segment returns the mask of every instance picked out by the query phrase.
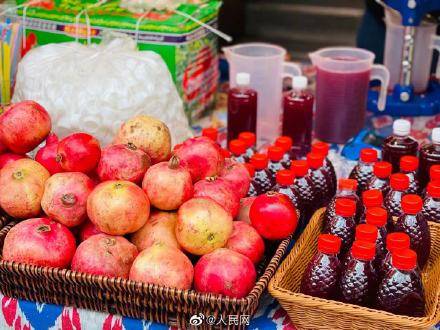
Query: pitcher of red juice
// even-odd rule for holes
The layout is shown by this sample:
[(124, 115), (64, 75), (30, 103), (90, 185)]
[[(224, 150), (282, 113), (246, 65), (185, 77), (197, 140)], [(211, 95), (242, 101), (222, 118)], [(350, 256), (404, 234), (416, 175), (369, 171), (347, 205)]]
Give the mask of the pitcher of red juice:
[(384, 66), (373, 64), (375, 56), (372, 52), (358, 48), (342, 47), (325, 48), (309, 54), (311, 60), (317, 71), (316, 86), (316, 112), (315, 127), (316, 137), (327, 142), (342, 144), (357, 134), (364, 126), (369, 85), (370, 80), (379, 80), (382, 84), (377, 107), (383, 111), (385, 107), (389, 77), (388, 69)]

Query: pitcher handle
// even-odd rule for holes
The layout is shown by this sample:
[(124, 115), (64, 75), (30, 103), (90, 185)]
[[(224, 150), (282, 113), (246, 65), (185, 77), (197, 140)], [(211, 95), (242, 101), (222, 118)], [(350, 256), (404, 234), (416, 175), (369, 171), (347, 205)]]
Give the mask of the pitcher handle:
[(434, 35), (432, 37), (432, 42), (431, 47), (433, 50), (437, 50), (439, 54), (439, 59), (438, 61), (436, 70), (435, 75), (437, 79), (440, 79), (440, 36)]
[(299, 65), (292, 62), (284, 62), (283, 65), (283, 70), (284, 72), (282, 76), (283, 80), (285, 78), (289, 78), (292, 82), (293, 85), (293, 77), (296, 76), (302, 75), (302, 70), (300, 66)]
[(390, 74), (388, 69), (383, 65), (374, 64), (372, 67), (370, 77), (370, 81), (373, 80), (379, 80), (381, 84), (380, 91), (378, 99), (378, 110), (382, 112), (385, 108), (389, 82), (390, 78)]

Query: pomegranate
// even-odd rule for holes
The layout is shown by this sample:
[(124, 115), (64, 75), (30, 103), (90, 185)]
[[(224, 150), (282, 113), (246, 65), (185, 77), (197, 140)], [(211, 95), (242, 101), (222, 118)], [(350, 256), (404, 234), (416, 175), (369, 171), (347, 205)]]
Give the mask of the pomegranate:
[(119, 130), (114, 141), (115, 144), (124, 144), (131, 143), (149, 155), (153, 164), (163, 161), (165, 161), (169, 159), (171, 151), (171, 136), (168, 128), (164, 123), (157, 119), (146, 115), (139, 115), (124, 123)]
[(219, 174), (223, 168), (224, 164), (224, 157), (218, 144), (217, 144), (210, 139), (202, 136), (200, 137), (191, 138), (174, 148), (174, 154), (179, 157), (182, 163), (189, 171), (194, 183), (208, 176), (215, 176)]
[(63, 170), (60, 164), (56, 159), (57, 158), (58, 138), (56, 134), (52, 133), (47, 137), (45, 146), (39, 149), (35, 156), (35, 160), (41, 164), (49, 171), (51, 175), (58, 173), (63, 172)]
[(7, 152), (7, 148), (0, 140), (0, 154)]
[(33, 150), (47, 137), (51, 129), (51, 120), (49, 115), (45, 109), (39, 104), (33, 101), (24, 101), (12, 105), (11, 107), (0, 116), (0, 140), (7, 148), (15, 153), (24, 154)]
[(0, 169), (4, 167), (6, 165), (15, 161), (19, 159), (27, 158), (27, 156), (13, 153), (5, 153), (0, 155)]
[(149, 216), (150, 208), (150, 204), (146, 195), (142, 189), (132, 182), (119, 180), (121, 181), (107, 181), (96, 186), (90, 195), (87, 201), (87, 213), (90, 220), (95, 224), (98, 229), (104, 233), (112, 235), (123, 235), (137, 231), (145, 224)]
[(277, 240), (286, 238), (295, 231), (298, 223), (298, 217), (296, 209), (293, 204), (287, 196), (283, 194), (274, 192), (271, 191), (256, 198), (252, 204), (250, 210), (250, 217), (252, 226), (255, 228), (262, 237), (271, 240)]
[(137, 183), (141, 182), (148, 168), (150, 167), (151, 161), (149, 157), (146, 153), (139, 149), (133, 143), (129, 143), (125, 145), (123, 144), (111, 145), (103, 149), (102, 152), (101, 158), (98, 165), (97, 172), (101, 181), (114, 180), (125, 180)]
[(240, 207), (238, 217), (237, 215), (236, 220), (245, 222), (250, 224), (251, 223), (249, 215), (251, 205), (256, 198), (256, 196), (252, 197), (250, 197), (242, 198), (240, 201)]
[(249, 173), (245, 165), (237, 162), (231, 159), (227, 159), (225, 162), (225, 166), (221, 173), (221, 177), (228, 181), (232, 186), (234, 191), (237, 192), (240, 198), (246, 197), (247, 193), (248, 193), (251, 180)]
[(96, 226), (91, 222), (91, 221), (87, 220), (80, 225), (79, 230), (78, 237), (79, 235), (79, 241), (84, 241), (90, 237), (94, 235), (101, 234), (102, 232), (98, 230)]
[(231, 235), (225, 247), (229, 249), (237, 252), (242, 254), (246, 256), (256, 265), (262, 258), (264, 254), (265, 247), (264, 242), (262, 238), (258, 233), (255, 228), (248, 224), (242, 221), (234, 221), (233, 226), (233, 230)]
[(25, 220), (12, 227), (6, 236), (3, 247), (3, 260), (8, 261), (12, 261), (42, 266), (64, 268), (68, 267), (75, 252), (76, 245), (74, 236), (66, 226), (46, 218), (33, 218)]
[(44, 193), (41, 202), (42, 209), (49, 217), (69, 227), (77, 226), (86, 220), (87, 216), (86, 208), (87, 200), (95, 185), (94, 183), (87, 175), (80, 172), (67, 172), (55, 174), (46, 181)]
[(198, 182), (194, 185), (194, 197), (208, 197), (212, 199), (222, 206), (224, 209), (230, 213), (232, 217), (237, 216), (239, 209), (240, 205), (240, 201), (239, 197), (228, 182), (224, 178), (218, 177), (207, 177), (206, 179)]
[(155, 244), (163, 244), (180, 249), (180, 246), (176, 238), (175, 230), (177, 219), (177, 214), (172, 212), (153, 211), (145, 225), (137, 231), (131, 235), (131, 242), (136, 245), (139, 251), (143, 250)]
[(254, 286), (256, 281), (256, 271), (253, 263), (249, 258), (237, 252), (225, 248), (221, 248), (201, 257), (194, 268), (194, 287), (197, 292), (219, 294), (235, 298), (242, 298), (248, 295)]
[(16, 218), (28, 218), (38, 216), (41, 211), (41, 201), (44, 191), (44, 185), (50, 174), (42, 165), (35, 161), (30, 159), (25, 158), (14, 161), (3, 167), (0, 173), (0, 206), (9, 215)]
[(176, 210), (186, 201), (192, 198), (194, 190), (190, 174), (186, 168), (181, 165), (179, 160), (176, 156), (172, 156), (169, 162), (162, 162), (152, 166), (147, 172), (143, 180), (142, 185), (143, 190), (146, 192), (152, 205), (161, 210)]
[(216, 249), (224, 246), (232, 233), (232, 218), (228, 212), (210, 198), (202, 197), (191, 199), (183, 204), (178, 211), (178, 218), (176, 226), (176, 238), (180, 245), (187, 251), (195, 255), (203, 255), (211, 252)]
[(155, 284), (160, 286), (171, 287), (179, 289), (190, 289), (193, 281), (194, 271), (192, 263), (186, 255), (178, 249), (166, 245), (156, 244), (140, 252), (138, 256), (135, 260), (130, 271), (129, 278), (133, 280), (151, 284)]
[(71, 269), (75, 271), (111, 277), (115, 277), (128, 278), (131, 267), (138, 253), (136, 246), (129, 242), (126, 238), (119, 236), (112, 236), (104, 234), (98, 234), (90, 237), (79, 245), (73, 257), (72, 262)]
[(75, 133), (66, 137), (59, 142), (57, 150), (57, 160), (64, 171), (73, 172), (80, 172), (87, 173), (92, 171), (97, 165), (100, 159), (101, 153), (99, 142), (91, 135), (84, 133)]

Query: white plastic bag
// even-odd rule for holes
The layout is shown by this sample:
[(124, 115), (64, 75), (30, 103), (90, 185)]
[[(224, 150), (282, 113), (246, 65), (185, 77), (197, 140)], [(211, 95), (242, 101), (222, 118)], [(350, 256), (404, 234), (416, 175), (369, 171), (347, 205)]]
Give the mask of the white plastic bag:
[(33, 49), (25, 56), (19, 65), (13, 102), (25, 100), (35, 100), (44, 106), (52, 117), (54, 131), (61, 137), (76, 131), (84, 131), (97, 137), (103, 145), (110, 144), (121, 123), (134, 116), (140, 114), (150, 115), (166, 123), (171, 132), (173, 145), (179, 143), (192, 135), (184, 112), (183, 106), (166, 65), (158, 54), (148, 51), (137, 51), (135, 42), (128, 37), (119, 37), (96, 45), (87, 46), (77, 43), (50, 44)]

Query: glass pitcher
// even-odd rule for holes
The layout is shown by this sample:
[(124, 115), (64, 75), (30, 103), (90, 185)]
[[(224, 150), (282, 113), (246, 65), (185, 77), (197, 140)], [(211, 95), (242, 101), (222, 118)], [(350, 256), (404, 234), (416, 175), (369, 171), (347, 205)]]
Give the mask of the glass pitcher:
[(309, 54), (311, 60), (317, 71), (316, 88), (315, 132), (318, 139), (328, 142), (341, 144), (356, 135), (364, 126), (369, 85), (370, 80), (378, 80), (382, 83), (378, 103), (378, 108), (384, 110), (389, 80), (389, 73), (385, 66), (373, 64), (375, 56), (372, 52), (358, 48), (342, 47), (333, 48), (324, 48)]

